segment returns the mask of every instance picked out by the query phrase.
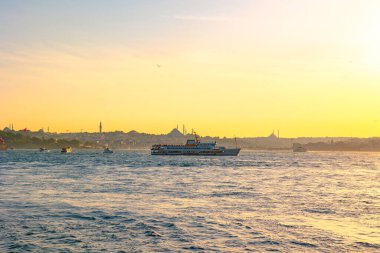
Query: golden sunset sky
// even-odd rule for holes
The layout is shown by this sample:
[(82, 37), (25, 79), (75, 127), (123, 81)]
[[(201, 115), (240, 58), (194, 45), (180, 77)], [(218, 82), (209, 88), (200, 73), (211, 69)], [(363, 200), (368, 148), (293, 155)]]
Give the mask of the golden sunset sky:
[(167, 133), (178, 124), (195, 129), (202, 135), (221, 136), (264, 136), (279, 128), (283, 137), (310, 136), (356, 136), (361, 137), (380, 136), (380, 0), (283, 0), (147, 1), (101, 1), (67, 0), (37, 1), (1, 0), (0, 5), (0, 128), (13, 123), (16, 129), (27, 128), (33, 130), (50, 127), (50, 131), (97, 131), (100, 119), (106, 131), (122, 130), (126, 132), (132, 129), (149, 133)]

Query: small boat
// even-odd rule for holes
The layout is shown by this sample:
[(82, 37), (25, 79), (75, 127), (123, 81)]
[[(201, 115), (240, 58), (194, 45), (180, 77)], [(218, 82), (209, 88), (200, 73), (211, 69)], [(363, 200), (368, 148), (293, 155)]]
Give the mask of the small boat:
[(44, 147), (40, 147), (39, 150), (41, 152), (50, 152), (50, 150)]
[(302, 144), (298, 143), (293, 143), (293, 152), (307, 152), (307, 150)]
[(70, 147), (64, 147), (63, 149), (62, 147), (61, 153), (71, 153), (72, 152), (72, 148)]
[(113, 153), (113, 152), (110, 148), (106, 147), (103, 152), (103, 153), (108, 154)]

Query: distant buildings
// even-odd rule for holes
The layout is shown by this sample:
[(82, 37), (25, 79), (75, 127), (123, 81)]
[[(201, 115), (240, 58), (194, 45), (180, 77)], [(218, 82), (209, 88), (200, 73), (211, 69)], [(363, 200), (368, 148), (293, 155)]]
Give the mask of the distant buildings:
[[(101, 121), (99, 124), (99, 132), (93, 133), (84, 132), (70, 133), (57, 133), (45, 132), (41, 129), (35, 132), (27, 130), (27, 136), (31, 137), (35, 137), (47, 140), (51, 139), (56, 140), (65, 140), (69, 141), (74, 140), (79, 141), (83, 147), (90, 148), (100, 148), (105, 143), (115, 149), (149, 149), (153, 144), (162, 143), (183, 144), (189, 138), (194, 137), (185, 131), (184, 125), (181, 133), (176, 127), (167, 134), (163, 134), (157, 135), (153, 134), (141, 133), (133, 130), (127, 133), (122, 131), (104, 132)], [(337, 150), (380, 151), (380, 138), (359, 138), (331, 137), (311, 138), (307, 137), (291, 138), (279, 138), (279, 130), (276, 135), (274, 130), (269, 136), (265, 137), (237, 138), (235, 143), (235, 138), (223, 138), (206, 136), (200, 137), (206, 142), (217, 141), (220, 145), (228, 147), (235, 147), (236, 145), (244, 149), (259, 150), (291, 150), (294, 143), (299, 143), (305, 146), (309, 150)], [(6, 133), (24, 135), (23, 130), (13, 131), (10, 127), (6, 127), (0, 132), (0, 136), (4, 138)]]

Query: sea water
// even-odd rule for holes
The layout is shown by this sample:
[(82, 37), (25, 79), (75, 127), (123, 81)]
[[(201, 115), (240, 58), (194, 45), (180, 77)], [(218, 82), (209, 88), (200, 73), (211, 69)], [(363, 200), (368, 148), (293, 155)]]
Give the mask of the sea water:
[(104, 154), (100, 151), (76, 151), (70, 154), (62, 154), (58, 151), (45, 152), (13, 150), (0, 152), (0, 252), (317, 252), (380, 252), (380, 153), (340, 153), (242, 152), (238, 157), (207, 157), (151, 156), (148, 151), (116, 151), (112, 154)]

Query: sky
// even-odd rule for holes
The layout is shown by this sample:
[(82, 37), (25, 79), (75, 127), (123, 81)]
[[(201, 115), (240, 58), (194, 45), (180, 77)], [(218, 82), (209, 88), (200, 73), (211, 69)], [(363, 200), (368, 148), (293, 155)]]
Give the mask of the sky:
[(348, 136), (365, 137), (380, 136), (380, 17), (378, 13), (380, 1), (372, 0), (233, 0), (185, 0), (181, 1), (167, 0), (102, 0), (48, 0), (0, 0), (0, 128), (13, 124), (16, 129), (47, 130), (61, 132), (97, 131), (100, 120), (104, 131), (122, 130), (126, 132), (132, 130), (156, 134), (168, 132), (177, 125), (196, 130), (201, 135), (237, 137), (264, 136), (279, 128), (282, 137), (313, 136)]

